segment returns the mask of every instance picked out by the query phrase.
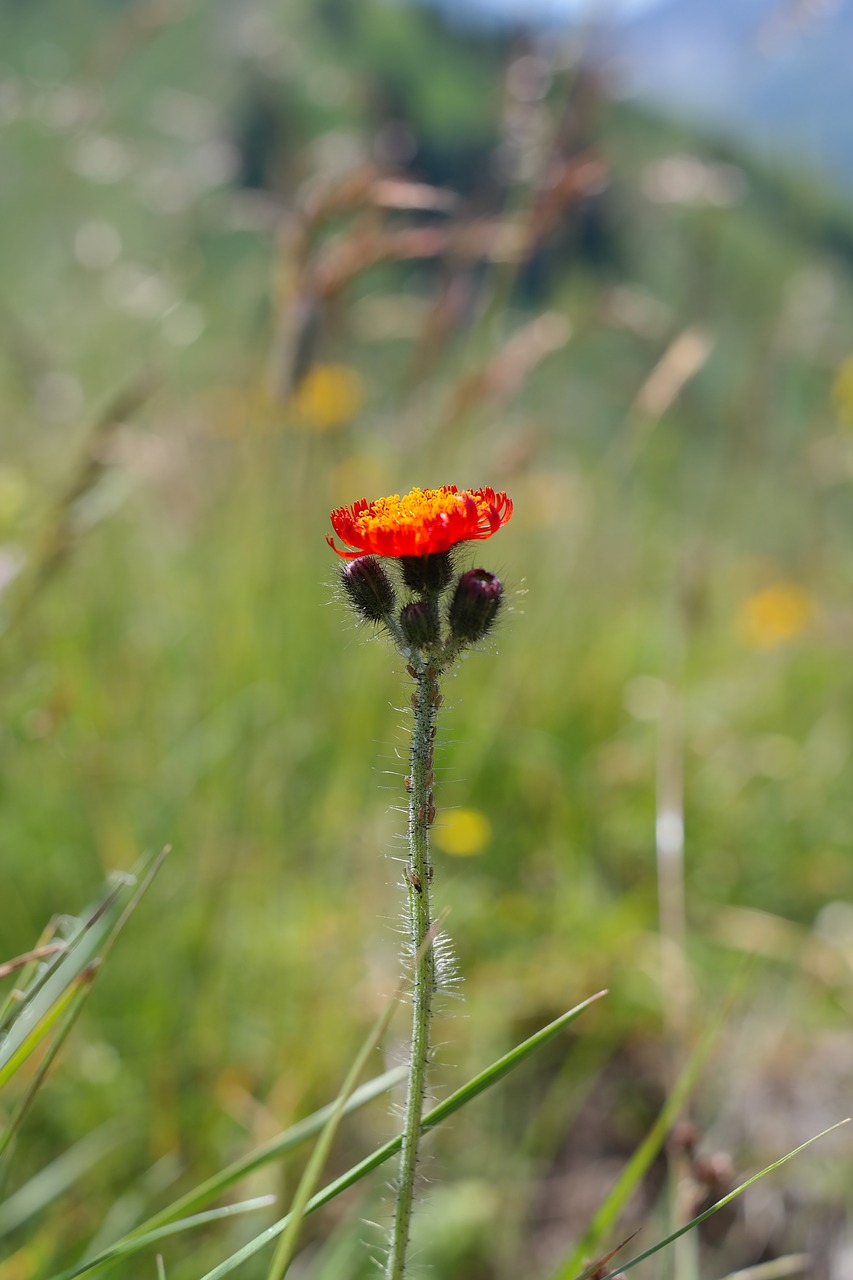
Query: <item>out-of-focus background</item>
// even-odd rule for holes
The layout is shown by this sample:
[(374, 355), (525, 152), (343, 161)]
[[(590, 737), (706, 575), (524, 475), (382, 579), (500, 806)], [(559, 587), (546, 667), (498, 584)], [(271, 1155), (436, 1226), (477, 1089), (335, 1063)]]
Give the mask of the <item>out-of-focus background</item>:
[[(700, 1152), (718, 1162), (692, 1192), (697, 1205), (846, 1114), (853, 1091), (852, 710), (853, 706), (853, 133), (850, 112), (853, 6), (776, 0), (684, 0), (590, 7), (340, 0), (6, 1), (0, 7), (0, 640), (3, 958), (27, 950), (52, 916), (83, 912), (110, 872), (169, 842), (174, 850), (113, 955), (14, 1148), (4, 1190), (32, 1189), (4, 1219), (2, 1280), (50, 1276), (335, 1093), (360, 1040), (397, 979), (406, 689), (390, 650), (345, 613), (325, 537), (331, 507), (420, 485), (494, 485), (515, 498), (512, 524), (461, 558), (501, 574), (508, 604), (498, 633), (449, 680), (440, 736), (435, 891), (458, 952), (462, 997), (443, 1006), (434, 1087), (439, 1097), (551, 1017), (604, 985), (611, 993), (564, 1038), (435, 1137), (417, 1244), (419, 1265), (444, 1280), (552, 1277), (651, 1123), (700, 1031), (738, 985), (690, 1108)], [(782, 1273), (846, 1280), (853, 1274), (851, 1142), (842, 1132), (759, 1184), (702, 1236), (691, 1262), (706, 1276), (807, 1253)], [(301, 1276), (368, 1277), (388, 1201), (382, 1174), (308, 1223)], [(169, 1280), (195, 1279), (259, 1228), (255, 1217), (163, 1245)], [(623, 1222), (647, 1244), (667, 1230), (666, 1162), (657, 1161)], [(382, 1100), (346, 1123), (333, 1159), (340, 1171), (395, 1128)], [(298, 1161), (252, 1186), (293, 1190)], [(129, 1263), (119, 1275), (155, 1275), (154, 1257)], [(644, 1275), (674, 1275), (659, 1254)], [(81, 1148), (106, 1126), (118, 1140)]]

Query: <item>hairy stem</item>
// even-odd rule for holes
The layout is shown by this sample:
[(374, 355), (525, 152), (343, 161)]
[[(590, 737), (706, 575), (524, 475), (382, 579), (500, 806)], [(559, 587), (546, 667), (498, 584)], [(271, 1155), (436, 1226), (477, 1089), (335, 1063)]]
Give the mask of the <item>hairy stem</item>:
[(427, 939), (431, 926), (430, 892), (432, 871), (429, 855), (429, 827), (434, 815), (433, 786), (433, 745), (436, 713), (440, 700), (437, 667), (427, 661), (412, 669), (416, 687), (412, 701), (414, 712), (409, 789), (409, 858), (406, 870), (409, 897), (410, 943), (413, 965), (413, 1016), (408, 1088), (393, 1233), (386, 1271), (386, 1280), (403, 1280), (410, 1230), (428, 1061), (432, 997), (435, 989), (435, 963), (433, 947)]

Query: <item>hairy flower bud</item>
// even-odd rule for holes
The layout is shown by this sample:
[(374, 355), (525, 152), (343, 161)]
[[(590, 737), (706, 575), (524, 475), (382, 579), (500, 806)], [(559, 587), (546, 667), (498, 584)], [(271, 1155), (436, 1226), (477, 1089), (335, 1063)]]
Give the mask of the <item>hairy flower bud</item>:
[(499, 609), (503, 593), (503, 585), (495, 574), (480, 568), (470, 570), (460, 576), (449, 610), (449, 622), (452, 635), (457, 641), (472, 643), (482, 639), (492, 627)]
[(400, 626), (407, 643), (416, 649), (428, 648), (438, 642), (440, 629), (437, 609), (425, 601), (414, 601), (404, 606), (399, 617)]
[(391, 580), (378, 560), (371, 556), (364, 556), (351, 561), (344, 566), (341, 572), (341, 581), (350, 602), (358, 613), (367, 620), (377, 622), (391, 614), (396, 604), (396, 597)]
[(436, 593), (443, 591), (450, 583), (452, 576), (451, 551), (442, 551), (422, 556), (403, 556), (401, 560), (404, 582), (412, 591)]

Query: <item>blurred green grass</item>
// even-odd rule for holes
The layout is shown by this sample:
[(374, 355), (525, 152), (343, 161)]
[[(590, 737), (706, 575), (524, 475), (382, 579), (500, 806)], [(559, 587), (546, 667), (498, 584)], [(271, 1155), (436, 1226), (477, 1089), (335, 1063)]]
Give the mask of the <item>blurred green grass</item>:
[[(732, 1050), (698, 1104), (709, 1123), (730, 1093), (766, 1077), (781, 1036), (790, 1076), (813, 1071), (825, 1044), (850, 1032), (850, 438), (832, 384), (849, 351), (853, 302), (848, 211), (632, 108), (602, 103), (592, 140), (608, 165), (615, 254), (601, 268), (563, 244), (547, 262), (547, 298), (502, 292), (463, 327), (422, 382), (412, 382), (411, 302), (421, 319), (440, 276), (429, 267), (393, 264), (363, 272), (326, 318), (315, 357), (356, 371), (364, 400), (344, 425), (319, 430), (266, 392), (277, 281), (289, 266), (264, 197), (235, 189), (226, 143), (262, 54), (233, 51), (227, 6), (205, 3), (148, 38), (94, 3), (74, 36), (54, 4), (4, 27), (3, 187), (0, 538), (7, 553), (33, 553), (52, 501), (74, 470), (101, 405), (146, 368), (157, 384), (147, 404), (112, 436), (97, 484), (75, 504), (68, 558), (3, 641), (0, 758), (7, 896), (1, 955), (25, 951), (52, 913), (82, 911), (108, 871), (170, 841), (176, 850), (114, 956), (15, 1153), (14, 1183), (109, 1118), (122, 1117), (128, 1136), (120, 1154), (14, 1243), (22, 1275), (49, 1275), (95, 1232), (120, 1187), (146, 1186), (141, 1172), (176, 1153), (182, 1176), (196, 1180), (292, 1117), (328, 1100), (397, 972), (398, 865), (405, 748), (403, 684), (383, 644), (352, 623), (335, 594), (336, 564), (324, 541), (332, 506), (420, 484), (493, 484), (513, 493), (517, 514), (500, 538), (464, 554), (502, 574), (511, 604), (495, 639), (450, 681), (438, 760), (438, 811), (470, 807), (488, 816), (493, 836), (478, 857), (437, 856), (436, 890), (459, 955), (465, 1003), (448, 1011), (436, 1089), (450, 1088), (536, 1025), (606, 984), (612, 995), (541, 1069), (536, 1091), (558, 1078), (542, 1121), (520, 1081), (438, 1138), (440, 1181), (471, 1190), (434, 1249), (441, 1275), (514, 1275), (511, 1250), (496, 1261), (483, 1242), (497, 1200), (523, 1240), (536, 1234), (511, 1203), (516, 1181), (547, 1168), (605, 1060), (659, 1043), (668, 1000), (661, 978), (654, 840), (661, 715), (671, 688), (683, 720), (690, 1026), (700, 1025), (749, 950), (758, 950), (745, 997), (754, 1043), (732, 1026)], [(263, 11), (288, 66), (300, 65), (290, 182), (370, 129), (369, 94), (386, 46), (365, 36), (347, 65), (307, 8)], [(547, 306), (572, 332), (512, 393), (491, 388), (458, 399), (461, 381), (505, 353), (509, 337)], [(687, 148), (705, 163), (737, 166), (740, 195), (731, 206), (668, 204), (647, 195), (654, 164)], [(687, 329), (708, 336), (708, 358), (659, 415), (643, 413), (642, 387)], [(194, 1275), (241, 1239), (239, 1226), (169, 1260), (169, 1276)], [(392, 1128), (381, 1108), (350, 1123), (340, 1162)], [(766, 1130), (721, 1129), (745, 1162), (765, 1155)], [(309, 73), (313, 56), (347, 82), (333, 111)], [(801, 614), (778, 634), (779, 591), (792, 582), (805, 592)], [(842, 1204), (850, 1151), (827, 1176), (826, 1203)], [(639, 1138), (651, 1098), (641, 1090), (635, 1109), (622, 1133)], [(749, 630), (747, 603), (768, 587), (778, 593)], [(377, 297), (402, 336), (377, 335)], [(213, 142), (211, 169), (180, 185)], [(494, 48), (483, 72), (499, 98)], [(293, 213), (289, 186), (273, 213)], [(387, 11), (365, 4), (379, 31)], [(484, 1167), (506, 1174), (484, 1187)]]

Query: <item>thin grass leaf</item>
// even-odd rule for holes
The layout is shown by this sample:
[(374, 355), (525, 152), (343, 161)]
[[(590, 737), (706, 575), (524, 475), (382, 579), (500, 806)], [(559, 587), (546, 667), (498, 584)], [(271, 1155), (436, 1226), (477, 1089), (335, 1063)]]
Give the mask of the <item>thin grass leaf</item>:
[[(45, 956), (41, 953), (48, 947), (54, 945), (52, 941), (56, 932), (56, 921), (52, 920), (44, 929), (32, 953), (33, 957), (38, 956), (29, 960), (20, 976), (18, 985), (8, 993), (0, 1006), (0, 1035), (21, 1004), (20, 988), (26, 990), (38, 974), (40, 969), (45, 970), (49, 967), (43, 962), (50, 959), (54, 964), (58, 962), (59, 950), (52, 956)], [(68, 944), (63, 941), (61, 950), (66, 951)]]
[[(400, 1000), (404, 983), (401, 979), (366, 1037), (350, 1069), (301, 1179), (290, 1208), (288, 1224), (281, 1236), (270, 1267), (269, 1280), (283, 1280), (295, 1253), (307, 1204), (320, 1178), (347, 1102), (353, 1091), (370, 1055), (382, 1039)], [(448, 908), (441, 912), (428, 931), (414, 960), (415, 967), (420, 963), (425, 953), (431, 948), (447, 917)]]
[[(249, 1173), (319, 1133), (335, 1108), (333, 1103), (207, 1181), (156, 1215), (109, 1249), (81, 1264), (56, 1276), (52, 1280), (73, 1280), (105, 1269), (121, 1257), (130, 1256), (161, 1236), (156, 1233), (164, 1229), (164, 1220), (182, 1211), (192, 1202), (211, 1198)], [(606, 993), (601, 991), (564, 1014), (487, 1068), (424, 1117), (423, 1131), (433, 1128), (509, 1072), (536, 1049), (548, 1041)], [(329, 1202), (398, 1152), (402, 1141), (398, 1135), (314, 1196), (305, 1207), (306, 1215)], [(288, 1215), (203, 1278), (212, 1280), (231, 1271), (278, 1236), (286, 1228)], [(357, 1089), (345, 1106), (345, 1113), (354, 1110), (404, 1078), (406, 1068), (398, 1068)], [(171, 1224), (176, 1229), (185, 1229), (183, 1223), (198, 1221), (198, 1216)]]
[[(169, 851), (168, 847), (149, 862), (140, 882), (134, 877), (126, 877), (101, 902), (68, 943), (68, 950), (48, 973), (45, 981), (39, 981), (38, 990), (19, 1011), (0, 1047), (0, 1085), (6, 1082), (67, 1007), (75, 993), (74, 985), (87, 970), (99, 950), (101, 961), (105, 960), (123, 929), (153, 880)], [(120, 903), (122, 895), (133, 889), (128, 902), (118, 919), (113, 919), (113, 909)], [(27, 1050), (22, 1057), (20, 1051), (25, 1045)]]
[(77, 1182), (117, 1146), (122, 1135), (114, 1124), (108, 1124), (90, 1134), (70, 1148), (37, 1174), (0, 1204), (0, 1238), (4, 1237), (35, 1215)]
[[(397, 987), (366, 1037), (347, 1075), (300, 1180), (289, 1211), (289, 1221), (279, 1240), (270, 1268), (268, 1280), (283, 1280), (295, 1254), (306, 1208), (320, 1178), (342, 1118), (347, 1100), (352, 1094), (369, 1057), (383, 1037), (399, 1002), (401, 988)], [(439, 925), (437, 921), (428, 938), (429, 945)]]
[(110, 1204), (77, 1260), (78, 1264), (88, 1261), (125, 1238), (141, 1220), (153, 1198), (161, 1196), (173, 1184), (179, 1173), (181, 1167), (179, 1158), (175, 1152), (168, 1152), (128, 1185)]
[(365, 1218), (366, 1202), (363, 1198), (341, 1221), (335, 1223), (334, 1228), (317, 1241), (311, 1255), (311, 1280), (339, 1280), (364, 1275), (364, 1259), (366, 1243), (365, 1231), (375, 1225)]
[(726, 1019), (733, 999), (733, 994), (725, 1002), (712, 1021), (671, 1092), (664, 1106), (649, 1132), (632, 1156), (595, 1214), (588, 1228), (567, 1259), (554, 1274), (553, 1280), (574, 1280), (583, 1269), (584, 1259), (596, 1253), (605, 1234), (614, 1226), (627, 1202), (645, 1175), (664, 1143), (669, 1132), (691, 1093)]
[[(95, 909), (76, 933), (74, 943), (62, 945), (61, 951), (64, 955), (62, 966), (76, 958), (67, 951), (77, 940), (89, 935), (88, 941), (103, 941), (100, 957), (70, 979), (66, 991), (61, 991), (61, 974), (55, 975), (59, 993), (52, 1004), (48, 1003), (43, 1017), (14, 1049), (15, 1041), (20, 1039), (19, 1025), (31, 1023), (35, 1012), (51, 999), (55, 984), (44, 985), (28, 1009), (24, 1007), (0, 1049), (0, 1061), (6, 1060), (0, 1071), (0, 1087), (7, 1082), (56, 1024), (60, 1023), (57, 1034), (12, 1114), (0, 1140), (0, 1161), (8, 1150), (11, 1140), (20, 1127), (36, 1095), (86, 1002), (99, 967), (108, 956), (118, 937), (155, 877), (169, 851), (167, 846), (151, 861), (141, 881), (126, 881), (115, 887)], [(120, 902), (121, 893), (133, 883), (136, 887), (118, 920), (110, 920), (111, 908)], [(94, 929), (100, 922), (102, 929)]]
[[(51, 1030), (59, 1023), (57, 1033), (12, 1114), (0, 1140), (0, 1161), (9, 1154), (11, 1140), (20, 1127), (32, 1103), (77, 1019), (91, 991), (95, 976), (159, 870), (169, 850), (165, 848), (157, 857), (150, 860), (141, 881), (126, 880), (107, 894), (77, 931), (74, 940), (86, 938), (86, 955), (92, 946), (102, 943), (99, 958), (89, 960), (85, 968), (72, 975), (66, 975), (65, 969), (69, 962), (78, 964), (79, 956), (66, 954), (50, 981), (42, 985), (28, 1007), (24, 1008), (0, 1048), (0, 1060), (6, 1059), (0, 1070), (0, 1087), (7, 1082)], [(6, 1202), (0, 1212), (0, 1223), (4, 1222), (3, 1211), (28, 1189), (51, 1188), (53, 1197), (67, 1189), (55, 1172), (65, 1169), (65, 1157), (61, 1157)], [(135, 885), (128, 903), (117, 919), (112, 918), (112, 908), (119, 904), (123, 891)], [(35, 1026), (31, 1025), (36, 1012), (44, 1008), (45, 1012)], [(21, 1038), (20, 1026), (31, 1026), (31, 1030)], [(87, 1150), (82, 1143), (72, 1150)]]
[[(62, 940), (62, 948), (40, 962), (34, 961), (26, 966), (14, 991), (9, 993), (0, 1011), (0, 1032), (5, 1032), (7, 1027), (22, 1017), (23, 1013), (61, 966), (65, 974), (78, 972), (92, 956), (95, 948), (89, 947), (78, 965), (74, 958), (75, 950), (80, 947), (91, 931), (110, 910), (126, 887), (126, 882), (122, 881), (112, 887), (103, 899), (94, 905), (83, 919), (74, 922), (75, 926), (66, 938)], [(40, 950), (43, 944), (55, 936), (59, 923), (58, 919), (52, 919), (40, 937), (36, 950)]]
[[(101, 1266), (127, 1258), (160, 1241), (193, 1229), (227, 1218), (260, 1210), (268, 1207), (276, 1201), (274, 1195), (265, 1195), (212, 1210), (206, 1211), (164, 1226), (129, 1241), (117, 1243), (101, 1254), (97, 1265)], [(68, 1280), (91, 1271), (90, 1265), (86, 1264), (82, 1267), (74, 1267), (54, 1276), (52, 1280)]]
[(585, 1268), (578, 1280), (592, 1280), (592, 1277), (600, 1275), (604, 1267), (632, 1241), (640, 1233), (638, 1229), (603, 1256), (592, 1260)]
[[(591, 1005), (607, 993), (603, 989), (564, 1014), (492, 1064), (422, 1117), (422, 1132), (429, 1131), (505, 1076), (537, 1049), (546, 1043), (573, 1021)], [(327, 1204), (401, 1150), (402, 1138), (399, 1134), (313, 1196), (305, 1208), (306, 1215)], [(287, 1215), (205, 1275), (201, 1280), (220, 1280), (262, 1249), (286, 1229), (291, 1215)], [(61, 1276), (56, 1280), (72, 1280), (72, 1276)]]
[(718, 1201), (714, 1205), (656, 1244), (603, 1276), (600, 1280), (616, 1280), (616, 1277), (632, 1269), (640, 1263), (658, 1252), (712, 1216), (765, 1176), (771, 1173), (821, 1139), (849, 1122), (848, 1117), (825, 1129), (748, 1179)]
[[(12, 1139), (20, 1127), (35, 1097), (73, 1026), (87, 998), (94, 976), (94, 969), (89, 969), (78, 981), (76, 990), (72, 991), (70, 1000), (65, 1011), (65, 1016), (54, 1038), (42, 1059), (38, 1064), (26, 1090), (12, 1112), (9, 1121), (0, 1138), (0, 1161), (5, 1153)], [(88, 973), (88, 981), (82, 982)]]
[(425, 1132), (432, 1129), (510, 1072), (536, 1050), (548, 1042), (589, 1007), (607, 994), (605, 989), (596, 993), (571, 1009), (508, 1052), (431, 1110), (424, 1116), (422, 1128)]
[[(180, 1216), (221, 1194), (259, 1168), (281, 1157), (320, 1133), (334, 1110), (334, 1102), (314, 1113), (196, 1187), (112, 1244), (53, 1280), (70, 1280), (106, 1269), (120, 1256), (129, 1256), (157, 1237), (155, 1233), (175, 1219), (185, 1222), (192, 1220)], [(384, 1073), (354, 1091), (344, 1108), (344, 1114), (351, 1114), (405, 1079), (406, 1067), (399, 1067)]]
[(144, 871), (134, 875), (133, 882), (138, 884), (129, 901), (107, 937), (105, 945), (101, 953), (101, 959), (102, 963), (106, 960), (116, 943), (120, 935), (156, 877), (164, 862), (171, 852), (171, 845), (165, 845), (156, 856), (149, 860), (148, 864)]
[[(90, 987), (95, 975), (95, 966), (91, 965), (73, 979), (71, 984), (47, 1010), (44, 1016), (32, 1029), (0, 1068), (0, 1087), (6, 1084), (62, 1017), (76, 1000), (78, 1004)], [(6, 1139), (0, 1147), (0, 1151), (6, 1147)]]
[[(151, 1217), (129, 1234), (128, 1238), (150, 1231), (178, 1217), (219, 1196), (251, 1173), (287, 1154), (320, 1133), (332, 1114), (336, 1103), (331, 1103), (312, 1114), (203, 1182)], [(374, 1078), (353, 1092), (344, 1108), (344, 1114), (350, 1114), (394, 1087), (405, 1078), (406, 1068), (402, 1066), (390, 1070)]]
[(11, 960), (0, 964), (0, 979), (4, 979), (20, 969), (25, 969), (42, 961), (67, 950), (66, 944), (62, 941), (38, 945), (30, 951), (18, 956)]

